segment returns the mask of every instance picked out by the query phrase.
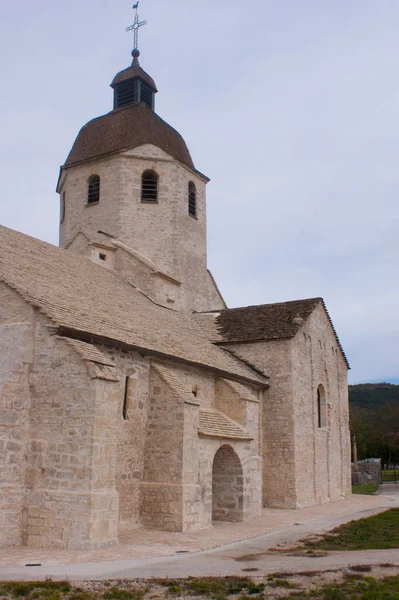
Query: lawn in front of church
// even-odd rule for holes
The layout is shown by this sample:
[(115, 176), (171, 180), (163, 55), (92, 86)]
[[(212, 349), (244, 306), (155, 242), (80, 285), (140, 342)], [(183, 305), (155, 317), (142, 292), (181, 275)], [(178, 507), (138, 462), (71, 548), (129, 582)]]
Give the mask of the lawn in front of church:
[(320, 537), (318, 540), (304, 540), (304, 546), (309, 549), (313, 550), (332, 551), (343, 550), (345, 551), (375, 549), (389, 549), (399, 548), (399, 508), (394, 508), (382, 513), (345, 524)]
[(352, 486), (352, 492), (353, 494), (374, 495), (378, 489), (379, 487), (378, 485), (370, 484), (367, 484), (363, 485), (356, 485)]

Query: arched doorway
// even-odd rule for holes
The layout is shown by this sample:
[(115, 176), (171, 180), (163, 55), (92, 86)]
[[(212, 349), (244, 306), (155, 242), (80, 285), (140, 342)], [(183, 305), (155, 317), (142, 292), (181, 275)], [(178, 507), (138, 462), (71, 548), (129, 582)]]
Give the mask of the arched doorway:
[(243, 471), (239, 457), (229, 445), (223, 445), (216, 453), (214, 459), (212, 473), (212, 519), (215, 521), (240, 522), (243, 520)]

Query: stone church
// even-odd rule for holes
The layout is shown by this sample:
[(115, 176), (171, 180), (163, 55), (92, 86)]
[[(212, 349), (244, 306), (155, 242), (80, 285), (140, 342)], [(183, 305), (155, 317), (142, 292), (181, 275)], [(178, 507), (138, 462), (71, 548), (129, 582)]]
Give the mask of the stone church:
[(173, 532), (194, 532), (211, 527), (214, 521), (236, 522), (259, 516), (262, 507), (297, 508), (340, 500), (350, 494), (350, 455), (347, 384), (348, 363), (322, 298), (316, 298), (232, 309), (228, 308), (207, 265), (206, 212), (206, 186), (209, 179), (196, 168), (184, 139), (155, 112), (156, 83), (139, 65), (139, 51), (133, 50), (133, 63), (112, 80), (114, 110), (87, 123), (81, 130), (60, 172), (57, 189), (61, 202), (60, 248), (0, 226), (0, 546), (23, 544), (34, 547), (95, 549), (118, 543), (118, 534), (142, 526)]

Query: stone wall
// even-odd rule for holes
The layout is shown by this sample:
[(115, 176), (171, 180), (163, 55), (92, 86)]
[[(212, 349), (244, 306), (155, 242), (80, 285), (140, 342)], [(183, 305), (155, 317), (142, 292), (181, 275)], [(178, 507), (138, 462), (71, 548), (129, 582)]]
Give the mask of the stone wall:
[[(247, 402), (231, 394), (230, 399), (231, 407), (226, 406), (227, 397), (223, 400), (225, 409), (232, 414), (235, 403), (242, 416), (242, 423), (254, 437), (254, 441), (221, 439), (216, 437), (198, 437), (199, 413), (200, 408), (216, 408), (221, 381), (215, 387), (215, 379), (212, 375), (202, 371), (165, 363), (154, 362), (150, 377), (150, 393), (145, 448), (143, 482), (141, 488), (141, 522), (152, 528), (174, 531), (196, 531), (212, 526), (212, 473), (215, 456), (221, 446), (228, 445), (236, 454), (243, 470), (242, 518), (260, 515), (261, 505), (261, 474), (259, 448), (259, 401)], [(169, 383), (158, 371), (157, 364), (164, 368), (170, 379)]]
[(215, 408), (221, 411), (235, 421), (245, 426), (247, 421), (247, 401), (239, 396), (232, 388), (226, 380), (221, 379), (217, 379), (215, 393)]
[(183, 493), (182, 480), (184, 409), (182, 399), (168, 386), (155, 369), (151, 369), (150, 384), (148, 418), (145, 447), (145, 451), (143, 481), (141, 489), (141, 507), (140, 511), (143, 524), (154, 528), (172, 531), (182, 531), (182, 511)]
[(22, 543), (22, 519), (25, 497), (26, 457), (29, 441), (29, 413), (31, 401), (29, 385), (29, 376), (33, 361), (34, 310), (26, 304), (18, 294), (0, 283), (0, 447), (0, 547)]
[[(292, 345), (293, 367), (293, 385), (295, 420), (295, 449), (297, 464), (297, 503), (299, 507), (339, 500), (351, 494), (350, 479), (350, 447), (347, 376), (347, 366), (323, 307), (319, 305), (312, 314), (294, 339)], [(317, 391), (321, 384), (326, 392), (327, 414), (327, 424), (319, 427)]]
[(117, 542), (118, 508), (118, 496), (115, 489), (116, 449), (115, 419), (117, 408), (119, 384), (91, 378), (86, 364), (66, 342), (53, 334), (52, 324), (42, 315), (33, 309), (17, 294), (1, 283), (0, 288), (0, 334), (1, 355), (0, 370), (0, 444), (2, 448), (0, 478), (1, 482), (0, 501), (0, 546), (22, 543), (37, 547), (72, 548), (97, 548)]
[[(150, 361), (134, 352), (122, 352), (114, 350), (109, 352), (122, 375), (119, 393), (117, 423), (117, 490), (119, 494), (120, 510), (119, 521), (120, 531), (128, 530), (140, 522), (140, 488), (143, 480), (144, 462), (144, 455), (149, 403), (149, 383)], [(123, 407), (125, 399), (126, 392), (126, 420), (123, 416)]]
[[(319, 504), (344, 498), (350, 494), (350, 450), (347, 375), (347, 367), (324, 309), (320, 304), (294, 339), (228, 345), (236, 354), (270, 375), (270, 389), (264, 392), (262, 415), (263, 496), (263, 506), (293, 508)], [(317, 390), (321, 383), (326, 391), (328, 420), (326, 427), (318, 427)]]
[(352, 485), (364, 485), (369, 484), (380, 485), (382, 481), (381, 463), (381, 459), (368, 459), (352, 463)]
[[(59, 191), (66, 194), (66, 216), (60, 227), (60, 246), (67, 247), (79, 229), (95, 232), (100, 230), (113, 235), (122, 242), (156, 264), (158, 268), (180, 281), (182, 285), (180, 289), (163, 278), (149, 276), (144, 289), (155, 301), (179, 310), (192, 310), (203, 311), (223, 308), (223, 303), (207, 270), (206, 227), (206, 182), (204, 178), (189, 169), (155, 146), (146, 145), (110, 158), (103, 158), (67, 169), (62, 178)], [(141, 203), (141, 174), (148, 169), (156, 171), (159, 177), (159, 201), (155, 203)], [(101, 178), (101, 195), (99, 204), (87, 205), (87, 181), (91, 174), (98, 174)], [(119, 253), (119, 257), (114, 266), (126, 277), (128, 268), (132, 268), (132, 277), (140, 279), (140, 268), (135, 261)], [(197, 218), (188, 215), (188, 184), (194, 182), (197, 192)], [(82, 253), (81, 239), (73, 242), (69, 250)], [(148, 284), (153, 289), (148, 291)]]
[(25, 515), (26, 529), (24, 542), (31, 546), (66, 548), (97, 548), (117, 543), (118, 510), (118, 496), (115, 489), (116, 479), (116, 443), (117, 383), (90, 378), (86, 364), (66, 342), (51, 334), (46, 319), (40, 315), (37, 320), (35, 341), (36, 355), (35, 364), (30, 377), (32, 400), (30, 415), (31, 445), (27, 463), (27, 501)]
[(248, 361), (270, 376), (270, 388), (263, 393), (261, 436), (261, 453), (263, 461), (262, 474), (263, 496), (263, 505), (268, 507), (295, 508), (297, 503), (297, 498), (294, 424), (293, 403), (292, 359), (290, 341), (278, 340), (273, 342), (269, 342), (237, 344), (228, 344), (235, 354)]
[(201, 502), (198, 503), (197, 510), (202, 529), (212, 526), (213, 486), (213, 473), (215, 457), (220, 448), (226, 446), (233, 451), (238, 458), (242, 468), (243, 476), (242, 505), (242, 519), (245, 520), (249, 518), (259, 516), (262, 505), (261, 480), (261, 463), (259, 455), (254, 453), (254, 443), (249, 441), (243, 441), (227, 439), (219, 439), (215, 437), (204, 437), (199, 437), (199, 479), (201, 487)]
[[(60, 246), (65, 248), (80, 229), (95, 232), (102, 230), (109, 234), (116, 236), (120, 229), (120, 212), (116, 209), (121, 196), (121, 166), (119, 157), (110, 157), (75, 166), (66, 171), (61, 181), (60, 194), (66, 193), (65, 208), (65, 219), (60, 225)], [(100, 202), (97, 204), (87, 205), (88, 178), (94, 174), (99, 175), (101, 179), (100, 184)]]

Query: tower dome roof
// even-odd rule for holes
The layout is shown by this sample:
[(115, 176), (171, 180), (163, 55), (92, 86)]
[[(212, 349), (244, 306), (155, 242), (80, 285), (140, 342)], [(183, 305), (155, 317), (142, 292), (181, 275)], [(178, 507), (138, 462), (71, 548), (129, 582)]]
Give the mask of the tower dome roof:
[(152, 144), (163, 150), (191, 169), (195, 169), (190, 153), (185, 142), (180, 134), (143, 103), (137, 103), (113, 111), (90, 121), (81, 129), (69, 154), (64, 166), (68, 167), (74, 164), (97, 158), (103, 155), (134, 148), (146, 144)]
[(142, 79), (146, 83), (152, 88), (154, 92), (158, 92), (156, 85), (154, 81), (141, 67), (138, 60), (134, 60), (131, 66), (119, 72), (114, 78), (111, 84), (113, 88), (118, 84), (131, 79), (137, 78)]

